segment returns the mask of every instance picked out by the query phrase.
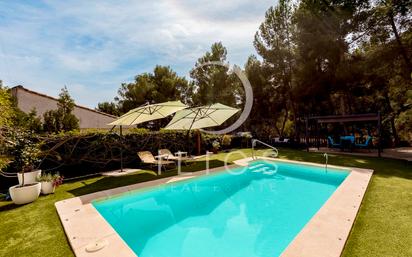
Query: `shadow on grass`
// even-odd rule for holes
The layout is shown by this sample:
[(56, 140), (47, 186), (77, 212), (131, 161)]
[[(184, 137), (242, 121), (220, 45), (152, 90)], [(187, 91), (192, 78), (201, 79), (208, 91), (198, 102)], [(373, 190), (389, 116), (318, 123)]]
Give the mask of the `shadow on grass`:
[[(134, 174), (116, 177), (103, 177), (95, 181), (89, 183), (86, 181), (80, 181), (83, 185), (74, 189), (66, 191), (75, 196), (79, 196), (100, 191), (133, 184), (154, 180), (177, 175), (177, 168), (174, 168), (170, 170), (162, 171), (162, 175), (154, 175), (155, 173), (149, 171), (147, 172), (138, 172)], [(182, 172), (195, 172), (207, 169), (206, 168), (206, 161), (196, 161), (194, 162), (188, 162), (187, 166), (182, 165)], [(214, 168), (224, 166), (224, 162), (217, 160), (210, 160), (209, 165), (210, 168)], [(76, 183), (75, 181), (70, 183)]]
[(4, 211), (8, 211), (16, 209), (21, 207), (25, 205), (18, 205), (14, 204), (9, 201), (3, 201), (5, 205), (0, 206), (0, 212)]

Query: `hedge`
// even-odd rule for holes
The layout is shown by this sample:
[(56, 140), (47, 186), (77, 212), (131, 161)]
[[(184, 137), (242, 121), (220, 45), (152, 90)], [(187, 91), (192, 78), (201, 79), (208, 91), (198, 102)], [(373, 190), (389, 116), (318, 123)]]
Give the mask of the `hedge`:
[[(181, 151), (186, 151), (196, 155), (196, 146), (197, 136), (196, 132), (192, 132), (188, 135), (186, 131), (161, 131), (131, 130), (121, 137), (115, 133), (103, 133), (99, 132), (59, 134), (42, 138), (42, 145), (41, 149), (44, 155), (40, 168), (47, 171), (59, 171), (68, 177), (95, 173), (101, 171), (117, 169), (120, 167), (120, 154), (123, 150), (123, 160), (124, 166), (134, 167), (138, 167), (140, 161), (137, 156), (137, 152), (142, 151), (151, 151), (155, 156), (159, 149), (166, 148), (172, 152)], [(207, 150), (211, 151), (213, 141), (218, 140), (222, 150), (241, 146), (242, 140), (230, 139), (226, 136), (225, 142), (222, 142), (223, 136), (219, 135), (213, 135), (201, 133), (201, 151), (203, 154)]]
[(54, 171), (58, 170), (69, 176), (73, 176), (81, 174), (93, 173), (104, 170), (117, 169), (120, 165), (120, 160), (121, 152), (123, 152), (123, 162), (125, 166), (134, 166), (138, 165), (137, 151), (149, 151), (156, 155), (157, 150), (163, 148), (167, 148), (173, 151), (189, 149), (192, 145), (190, 140), (185, 133), (177, 132), (139, 132), (137, 133), (130, 133), (121, 137), (117, 134), (113, 133), (93, 133), (73, 135), (57, 135), (49, 137), (43, 140), (41, 149), (44, 155), (40, 168), (49, 171)]
[[(157, 131), (150, 131), (142, 129), (129, 129), (122, 137), (117, 133), (112, 132), (92, 130), (80, 132), (72, 132), (44, 135), (40, 135), (32, 133), (10, 132), (16, 134), (25, 135), (32, 143), (40, 143), (42, 153), (39, 168), (47, 172), (59, 172), (66, 177), (74, 177), (92, 174), (104, 171), (119, 169), (121, 152), (123, 152), (123, 159), (124, 167), (140, 167), (140, 161), (137, 156), (137, 151), (151, 151), (155, 156), (159, 149), (166, 148), (173, 152), (179, 151), (186, 151), (196, 155), (196, 144), (198, 136), (197, 132), (192, 132), (188, 134), (186, 131), (169, 131), (165, 130)], [(212, 143), (217, 140), (220, 144), (222, 150), (246, 146), (245, 142), (250, 139), (234, 137), (228, 135), (224, 136), (201, 133), (201, 153), (212, 150)], [(0, 189), (4, 189), (16, 183), (15, 178), (5, 178), (0, 180)], [(8, 167), (7, 172), (18, 172), (17, 165), (12, 164)]]

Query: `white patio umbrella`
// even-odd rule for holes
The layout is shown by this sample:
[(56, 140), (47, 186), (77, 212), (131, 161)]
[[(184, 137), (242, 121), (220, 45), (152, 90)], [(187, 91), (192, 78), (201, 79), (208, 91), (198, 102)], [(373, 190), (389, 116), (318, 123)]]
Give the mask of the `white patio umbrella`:
[(122, 116), (118, 119), (108, 124), (111, 125), (128, 126), (135, 125), (146, 122), (164, 118), (178, 111), (189, 107), (179, 101), (170, 101), (168, 102), (161, 103), (155, 104), (147, 104), (131, 110)]
[(206, 128), (211, 127), (218, 126), (222, 124), (228, 119), (241, 110), (236, 108), (235, 108), (218, 103), (210, 105), (204, 106), (185, 109), (179, 111), (175, 114), (173, 118), (165, 128), (171, 130), (186, 130)]
[[(120, 126), (120, 136), (122, 136), (122, 126), (130, 126), (135, 125), (146, 122), (160, 119), (164, 118), (174, 113), (183, 109), (188, 108), (188, 106), (179, 101), (169, 101), (164, 103), (152, 104), (146, 104), (137, 108), (131, 110), (116, 120), (107, 125)], [(123, 171), (123, 151), (121, 151), (121, 171)]]
[(173, 118), (165, 128), (169, 130), (188, 130), (188, 136), (191, 129), (199, 129), (211, 127), (218, 126), (222, 124), (231, 117), (238, 112), (240, 109), (235, 108), (218, 103), (210, 105), (204, 106), (185, 109), (179, 111), (175, 114)]

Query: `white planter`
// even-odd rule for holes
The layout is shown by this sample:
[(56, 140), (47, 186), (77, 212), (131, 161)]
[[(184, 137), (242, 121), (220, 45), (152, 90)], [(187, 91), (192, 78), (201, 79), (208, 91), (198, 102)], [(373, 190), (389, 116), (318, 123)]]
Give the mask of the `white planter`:
[(41, 189), (41, 184), (38, 182), (28, 186), (20, 187), (20, 185), (13, 186), (9, 188), (10, 195), (12, 199), (15, 204), (24, 204), (29, 203), (34, 201), (39, 197)]
[(55, 189), (55, 185), (54, 187), (53, 182), (41, 182), (41, 193), (46, 195), (49, 194), (54, 193)]
[[(31, 172), (25, 172), (24, 175), (24, 182), (27, 186), (27, 184), (37, 183), (37, 178), (39, 178), (41, 174), (41, 170), (35, 170)], [(22, 173), (17, 173), (19, 184), (20, 186), (22, 183), (22, 177), (23, 179)]]

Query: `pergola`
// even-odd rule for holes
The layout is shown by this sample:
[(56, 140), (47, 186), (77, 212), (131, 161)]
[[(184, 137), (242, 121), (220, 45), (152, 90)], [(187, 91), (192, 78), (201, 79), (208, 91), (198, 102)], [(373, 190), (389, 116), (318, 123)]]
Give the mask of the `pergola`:
[(374, 121), (377, 123), (378, 143), (378, 156), (381, 157), (381, 116), (380, 112), (376, 113), (359, 114), (347, 115), (338, 115), (320, 116), (316, 116), (306, 117), (305, 120), (306, 128), (305, 132), (306, 140), (307, 150), (309, 150), (309, 143), (308, 145), (309, 137), (308, 129), (309, 127), (309, 121), (314, 120), (316, 123), (316, 141), (318, 149), (320, 144), (319, 137), (319, 124), (340, 123), (346, 123), (361, 122)]

